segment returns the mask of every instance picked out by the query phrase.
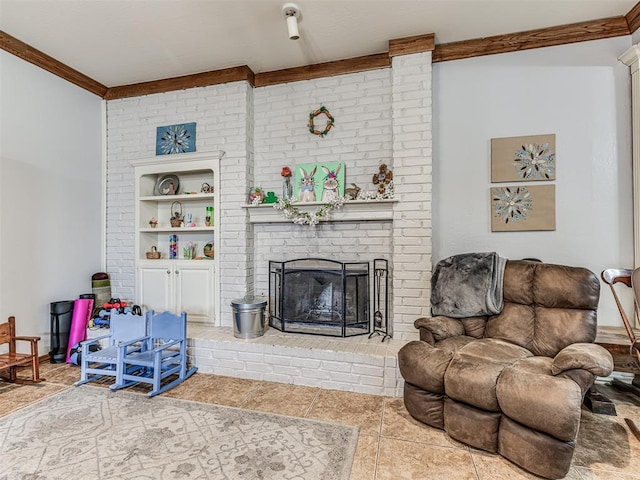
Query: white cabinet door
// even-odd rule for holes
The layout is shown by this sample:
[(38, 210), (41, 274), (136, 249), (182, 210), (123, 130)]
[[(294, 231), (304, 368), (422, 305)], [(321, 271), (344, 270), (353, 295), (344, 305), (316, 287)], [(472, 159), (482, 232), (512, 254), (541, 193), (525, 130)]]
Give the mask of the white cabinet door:
[(188, 321), (203, 322), (214, 324), (214, 287), (213, 283), (214, 273), (213, 266), (205, 263), (209, 261), (200, 261), (178, 266), (174, 269), (174, 278), (176, 305), (176, 312), (184, 311), (188, 313)]
[(158, 312), (174, 310), (173, 279), (173, 266), (165, 262), (160, 262), (157, 264), (140, 266), (138, 270), (138, 302), (143, 309), (152, 309)]

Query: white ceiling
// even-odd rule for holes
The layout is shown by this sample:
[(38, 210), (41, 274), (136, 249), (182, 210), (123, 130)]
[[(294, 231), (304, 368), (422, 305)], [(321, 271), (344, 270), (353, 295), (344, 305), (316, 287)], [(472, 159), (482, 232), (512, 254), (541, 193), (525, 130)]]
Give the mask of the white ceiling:
[(294, 0), (301, 10), (300, 41), (289, 41), (282, 7), (288, 0), (0, 0), (0, 29), (52, 57), (109, 87), (246, 65), (257, 73), (384, 52), (388, 50), (388, 40), (435, 32), (437, 44), (623, 15), (633, 7), (637, 0)]

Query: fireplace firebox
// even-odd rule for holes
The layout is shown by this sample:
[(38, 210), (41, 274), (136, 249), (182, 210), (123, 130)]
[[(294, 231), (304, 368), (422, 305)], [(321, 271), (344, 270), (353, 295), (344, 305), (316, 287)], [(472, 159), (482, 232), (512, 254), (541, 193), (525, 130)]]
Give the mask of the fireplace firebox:
[(366, 334), (370, 333), (369, 288), (369, 262), (350, 263), (324, 259), (299, 259), (281, 262), (269, 261), (269, 322), (270, 326), (284, 332), (301, 333), (343, 337)]

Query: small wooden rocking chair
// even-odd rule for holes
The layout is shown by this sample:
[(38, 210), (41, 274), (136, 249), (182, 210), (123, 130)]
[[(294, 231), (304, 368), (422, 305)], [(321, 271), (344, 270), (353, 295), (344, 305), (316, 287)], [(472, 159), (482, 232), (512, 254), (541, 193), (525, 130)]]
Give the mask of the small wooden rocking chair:
[(115, 384), (109, 387), (114, 390), (132, 385), (140, 382), (149, 384), (153, 387), (146, 395), (151, 397), (164, 392), (178, 385), (191, 376), (197, 371), (197, 367), (187, 365), (187, 314), (175, 315), (167, 311), (157, 314), (152, 310), (147, 312), (147, 319), (149, 334), (145, 339), (142, 351), (127, 352), (130, 342), (125, 342), (119, 345), (118, 366), (118, 378)]
[[(120, 344), (128, 343), (127, 351), (140, 351), (140, 345), (146, 334), (146, 318), (132, 313), (120, 314), (113, 308), (110, 315), (110, 334), (81, 342), (82, 352), (80, 364), (81, 368), (81, 379), (73, 384), (77, 386), (106, 377), (113, 377), (116, 383), (122, 373), (118, 369), (118, 356)], [(99, 345), (103, 341), (108, 344), (103, 349), (91, 350), (92, 345)]]
[[(8, 371), (8, 375), (0, 374), (0, 378), (13, 383), (39, 383), (46, 379), (39, 377), (39, 362), (38, 345), (39, 337), (16, 336), (15, 323), (15, 317), (10, 316), (7, 322), (0, 324), (0, 345), (8, 344), (9, 351), (0, 355), (0, 372)], [(21, 341), (30, 342), (30, 353), (18, 353), (16, 347), (16, 341)], [(31, 366), (32, 373), (31, 378), (21, 378), (17, 376), (17, 369)]]

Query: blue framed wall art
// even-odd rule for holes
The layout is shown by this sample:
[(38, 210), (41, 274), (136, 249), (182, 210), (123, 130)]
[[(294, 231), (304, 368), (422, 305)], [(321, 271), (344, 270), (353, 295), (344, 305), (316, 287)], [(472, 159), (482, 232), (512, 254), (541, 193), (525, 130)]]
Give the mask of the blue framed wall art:
[(156, 142), (156, 155), (178, 154), (192, 152), (196, 152), (196, 122), (157, 127)]

